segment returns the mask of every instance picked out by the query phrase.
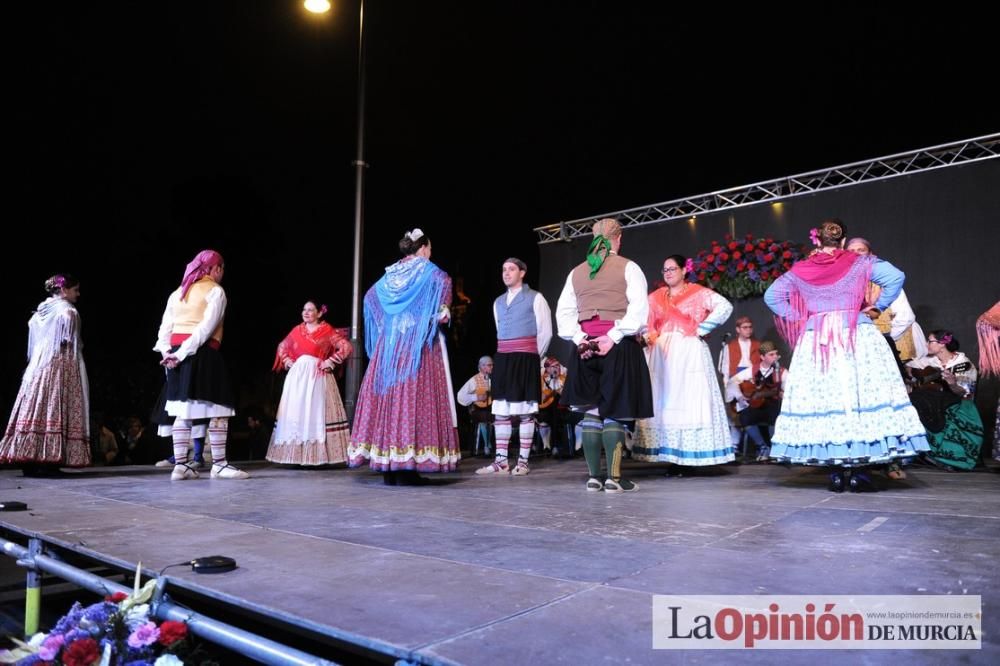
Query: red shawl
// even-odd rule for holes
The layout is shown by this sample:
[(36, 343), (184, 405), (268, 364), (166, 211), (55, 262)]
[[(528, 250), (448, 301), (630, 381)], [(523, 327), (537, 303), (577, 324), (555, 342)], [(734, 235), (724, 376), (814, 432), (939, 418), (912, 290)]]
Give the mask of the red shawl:
[(317, 367), (327, 359), (331, 359), (339, 363), (351, 355), (353, 348), (349, 340), (337, 330), (325, 322), (321, 322), (317, 328), (311, 332), (307, 330), (305, 322), (295, 326), (282, 342), (278, 346), (273, 369), (277, 371), (284, 369), (285, 360), (295, 361), (300, 357), (304, 355), (312, 356), (318, 359)]

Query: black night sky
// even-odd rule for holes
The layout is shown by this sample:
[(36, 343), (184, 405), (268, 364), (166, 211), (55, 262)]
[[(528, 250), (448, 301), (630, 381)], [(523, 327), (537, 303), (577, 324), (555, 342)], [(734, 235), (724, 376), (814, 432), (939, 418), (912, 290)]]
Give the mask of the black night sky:
[[(996, 132), (995, 59), (983, 17), (954, 5), (927, 14), (886, 6), (823, 5), (785, 9), (766, 4), (731, 10), (703, 3), (680, 9), (667, 3), (593, 2), (369, 2), (366, 7), (368, 107), (364, 290), (396, 256), (396, 240), (417, 225), (433, 238), (435, 261), (454, 276), (462, 276), (472, 302), (468, 336), (451, 350), (456, 379), (472, 374), (477, 355), (493, 350), (488, 304), (501, 290), (500, 261), (518, 254), (538, 271), (532, 227)], [(330, 304), (332, 324), (349, 323), (358, 39), (356, 1), (335, 2), (334, 14), (320, 21), (306, 14), (298, 1), (219, 2), (22, 4), (4, 10), (7, 58), (7, 245), (2, 408), (8, 414), (23, 370), (27, 318), (43, 296), (41, 283), (55, 271), (71, 271), (82, 279), (81, 311), (95, 406), (146, 415), (158, 381), (157, 357), (151, 350), (163, 305), (192, 255), (207, 246), (226, 256), (229, 307), (225, 351), (247, 401), (263, 395), (275, 345), (298, 320), (302, 301), (313, 297)]]

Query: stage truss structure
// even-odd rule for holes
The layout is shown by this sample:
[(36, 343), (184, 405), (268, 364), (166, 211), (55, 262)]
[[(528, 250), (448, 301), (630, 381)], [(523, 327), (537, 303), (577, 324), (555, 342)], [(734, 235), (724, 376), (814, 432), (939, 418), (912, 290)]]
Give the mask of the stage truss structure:
[(798, 196), (873, 182), (1000, 157), (1000, 132), (965, 140), (838, 166), (674, 200), (537, 227), (538, 243), (568, 242), (574, 239), (592, 235), (592, 224), (600, 219), (610, 217), (618, 219), (623, 228), (643, 226), (671, 221), (691, 219), (700, 215), (766, 203), (772, 203)]

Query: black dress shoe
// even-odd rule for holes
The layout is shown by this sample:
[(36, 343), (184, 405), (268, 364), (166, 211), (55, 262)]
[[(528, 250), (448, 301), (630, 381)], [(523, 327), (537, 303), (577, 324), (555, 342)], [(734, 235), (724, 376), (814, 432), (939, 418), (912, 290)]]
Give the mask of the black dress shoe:
[(21, 467), (23, 477), (40, 478), (62, 478), (70, 475), (61, 470), (57, 465), (25, 465)]
[(856, 472), (851, 475), (849, 486), (852, 493), (857, 493), (869, 491), (875, 491), (876, 489), (872, 480), (867, 474)]
[(829, 481), (828, 490), (832, 492), (840, 493), (844, 491), (844, 477), (843, 472), (835, 472), (830, 474)]
[(396, 473), (397, 478), (396, 480), (398, 485), (403, 486), (422, 486), (430, 484), (430, 480), (424, 477), (420, 476), (418, 472), (411, 470), (404, 470)]

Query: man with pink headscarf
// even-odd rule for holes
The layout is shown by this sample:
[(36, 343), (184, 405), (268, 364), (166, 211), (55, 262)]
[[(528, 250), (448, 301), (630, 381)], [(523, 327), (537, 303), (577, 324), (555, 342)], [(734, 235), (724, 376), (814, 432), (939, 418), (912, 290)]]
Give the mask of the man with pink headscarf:
[(212, 250), (203, 250), (187, 265), (181, 286), (169, 296), (154, 349), (162, 354), (161, 364), (166, 368), (165, 412), (173, 418), (172, 435), (175, 464), (170, 480), (186, 480), (198, 478), (199, 474), (188, 462), (192, 427), (207, 423), (208, 437), (213, 459), (210, 478), (245, 479), (250, 476), (227, 463), (226, 448), (229, 418), (235, 413), (233, 392), (220, 351), (227, 300), (221, 285), (224, 273), (223, 256)]

